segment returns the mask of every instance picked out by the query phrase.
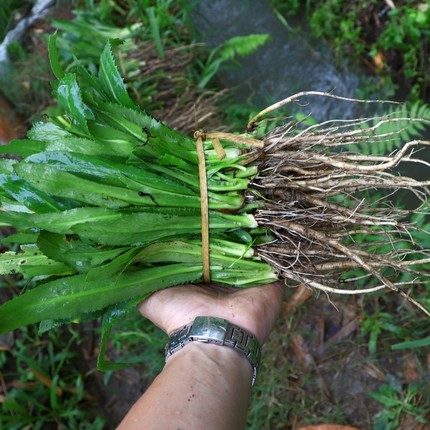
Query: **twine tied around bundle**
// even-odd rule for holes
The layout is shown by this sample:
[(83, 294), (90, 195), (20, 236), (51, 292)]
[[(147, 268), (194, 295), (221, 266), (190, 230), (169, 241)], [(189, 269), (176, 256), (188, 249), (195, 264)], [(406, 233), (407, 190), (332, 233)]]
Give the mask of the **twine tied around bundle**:
[(211, 281), (210, 272), (210, 258), (209, 235), (209, 207), (207, 181), (206, 164), (203, 141), (208, 139), (212, 141), (213, 146), (220, 160), (225, 158), (226, 154), (220, 142), (220, 139), (227, 140), (239, 144), (243, 144), (251, 147), (264, 148), (264, 142), (250, 137), (242, 136), (224, 132), (216, 132), (206, 133), (202, 130), (199, 130), (194, 133), (194, 137), (196, 144), (199, 174), (200, 198), (201, 220), (202, 261), (203, 267), (203, 280), (207, 283)]

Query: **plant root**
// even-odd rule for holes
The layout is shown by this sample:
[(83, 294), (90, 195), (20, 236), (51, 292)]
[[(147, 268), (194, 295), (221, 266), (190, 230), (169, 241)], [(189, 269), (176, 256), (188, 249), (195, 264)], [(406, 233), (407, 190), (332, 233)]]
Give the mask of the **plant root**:
[[(367, 155), (370, 145), (379, 145), (397, 136), (402, 130), (383, 132), (381, 127), (399, 120), (388, 115), (379, 119), (362, 119), (343, 121), (331, 121), (305, 128), (293, 121), (274, 130), (265, 137), (265, 147), (260, 153), (259, 175), (255, 178), (247, 196), (248, 202), (262, 204), (255, 214), (257, 222), (272, 231), (273, 241), (256, 246), (259, 256), (273, 266), (285, 280), (329, 293), (348, 294), (360, 294), (388, 289), (399, 294), (430, 316), (430, 312), (409, 295), (412, 289), (430, 283), (430, 250), (420, 247), (418, 236), (428, 235), (430, 241), (430, 232), (420, 230), (414, 222), (414, 217), (429, 215), (429, 193), (430, 181), (422, 181), (401, 174), (395, 170), (402, 163), (415, 163), (424, 168), (430, 167), (429, 163), (415, 156), (417, 150), (430, 146), (430, 142), (422, 140), (411, 140), (389, 154)], [(401, 209), (396, 194), (401, 190), (419, 201), (418, 207), (411, 209)], [(364, 153), (352, 152), (353, 145)]]

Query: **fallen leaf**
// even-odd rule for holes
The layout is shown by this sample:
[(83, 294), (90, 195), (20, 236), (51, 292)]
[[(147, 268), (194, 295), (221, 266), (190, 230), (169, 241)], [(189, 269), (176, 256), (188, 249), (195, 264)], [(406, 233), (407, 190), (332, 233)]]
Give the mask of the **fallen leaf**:
[(417, 359), (415, 355), (410, 352), (407, 352), (404, 357), (404, 369), (403, 376), (404, 382), (409, 384), (411, 382), (418, 380), (420, 377), (420, 373), (419, 371)]
[(365, 362), (361, 362), (363, 363), (358, 366), (362, 369), (371, 377), (381, 382), (385, 382), (386, 380), (386, 376), (384, 372), (374, 363), (369, 361)]
[(323, 355), (329, 345), (337, 344), (341, 341), (346, 338), (358, 328), (357, 320), (352, 320), (344, 326), (334, 335), (328, 339), (325, 343), (321, 343), (317, 349), (317, 355)]
[(297, 334), (292, 337), (292, 342), (291, 340), (293, 350), (295, 354), (300, 365), (304, 368), (308, 369), (314, 366), (314, 360), (311, 354), (310, 354), (302, 336)]
[(310, 298), (313, 294), (310, 288), (306, 287), (302, 284), (296, 289), (294, 293), (290, 298), (288, 302), (284, 305), (283, 312), (284, 316), (295, 311), (295, 310)]

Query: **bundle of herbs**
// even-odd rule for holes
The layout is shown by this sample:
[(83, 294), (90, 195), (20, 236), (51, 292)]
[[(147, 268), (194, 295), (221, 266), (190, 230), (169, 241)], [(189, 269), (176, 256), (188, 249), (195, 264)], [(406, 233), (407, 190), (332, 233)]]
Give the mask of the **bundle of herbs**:
[[(330, 122), (303, 128), (295, 120), (276, 128), (261, 139), (245, 135), (199, 132), (193, 139), (166, 126), (138, 107), (130, 98), (119, 72), (109, 42), (102, 53), (98, 73), (94, 73), (79, 65), (66, 74), (60, 67), (53, 37), (49, 47), (51, 65), (57, 80), (53, 90), (59, 105), (46, 121), (35, 123), (26, 140), (14, 141), (1, 148), (0, 170), (0, 224), (16, 228), (17, 233), (3, 240), (20, 246), (18, 252), (6, 252), (0, 258), (0, 274), (18, 273), (29, 280), (26, 290), (0, 307), (0, 333), (38, 322), (42, 331), (66, 321), (86, 320), (104, 315), (103, 355), (106, 339), (114, 319), (157, 290), (179, 284), (201, 282), (205, 280), (236, 287), (251, 287), (282, 279), (293, 285), (301, 284), (330, 293), (354, 294), (385, 289), (396, 291), (428, 313), (422, 305), (409, 297), (409, 287), (428, 284), (430, 257), (419, 241), (425, 233), (405, 217), (412, 212), (396, 208), (385, 196), (365, 201), (366, 189), (411, 190), (426, 206), (430, 181), (422, 182), (387, 171), (403, 161), (429, 163), (413, 158), (413, 148), (426, 142), (413, 140), (389, 156), (364, 156), (351, 152), (350, 148), (396, 139), (398, 132), (376, 132), (391, 119), (386, 117), (368, 127), (370, 120)], [(422, 209), (416, 209), (417, 217), (423, 216)], [(258, 117), (248, 126), (251, 130)], [(107, 367), (103, 359), (98, 365)]]

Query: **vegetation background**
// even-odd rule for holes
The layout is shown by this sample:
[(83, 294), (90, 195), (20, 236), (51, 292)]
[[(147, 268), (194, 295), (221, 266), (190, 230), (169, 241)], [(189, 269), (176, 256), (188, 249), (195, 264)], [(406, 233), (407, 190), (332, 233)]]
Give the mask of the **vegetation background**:
[[(297, 429), (307, 424), (330, 423), (353, 425), (362, 429), (429, 429), (430, 391), (430, 364), (428, 320), (394, 295), (379, 294), (351, 299), (311, 295), (305, 288), (288, 292), (283, 315), (269, 343), (265, 346), (262, 367), (254, 392), (248, 420), (248, 429)], [(257, 107), (239, 106), (233, 102), (231, 93), (223, 89), (219, 73), (226, 68), (239, 67), (238, 58), (264, 48), (265, 36), (231, 39), (209, 52), (201, 42), (192, 22), (193, 2), (167, 0), (115, 1), (57, 1), (48, 16), (31, 27), (20, 41), (8, 46), (10, 63), (0, 76), (0, 89), (14, 115), (15, 122), (8, 119), (7, 124), (19, 124), (8, 135), (23, 133), (31, 123), (51, 108), (50, 81), (52, 77), (48, 64), (46, 44), (48, 35), (59, 28), (59, 46), (64, 64), (73, 63), (75, 57), (85, 60), (90, 67), (97, 67), (98, 56), (107, 39), (119, 38), (125, 41), (118, 48), (119, 60), (135, 100), (168, 124), (190, 133), (197, 128), (240, 130)], [(34, 326), (0, 337), (0, 429), (111, 429), (162, 367), (165, 336), (136, 313), (116, 326), (109, 347), (109, 359), (134, 363), (125, 370), (101, 373), (95, 370), (100, 333), (98, 324), (80, 322), (42, 333)], [(285, 23), (296, 14), (305, 14), (311, 32), (327, 40), (340, 63), (347, 56), (351, 64), (378, 78), (361, 87), (359, 97), (376, 93), (409, 100), (402, 113), (428, 118), (430, 7), (423, 1), (291, 1), (270, 0), (273, 11)], [(24, 0), (2, 0), (0, 11), (0, 42), (19, 20), (30, 12), (32, 2)], [(0, 302), (18, 293), (27, 281), (14, 277), (0, 280)], [(428, 287), (414, 292), (425, 306), (430, 307)], [(2, 249), (14, 248), (6, 239), (10, 232), (2, 228)], [(424, 216), (416, 220), (425, 229), (430, 230), (429, 220)], [(423, 249), (430, 249), (428, 235), (421, 238)], [(377, 148), (380, 152), (391, 148)]]

